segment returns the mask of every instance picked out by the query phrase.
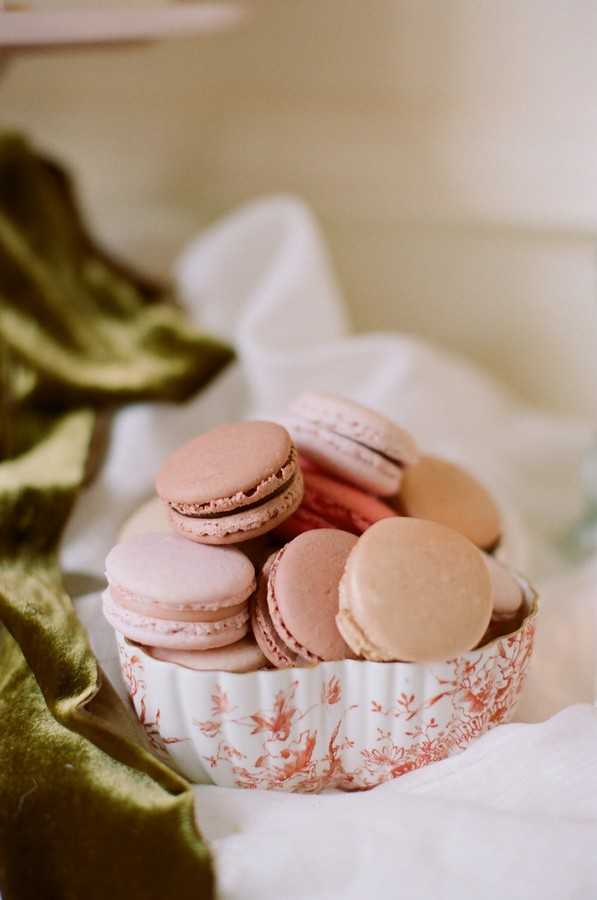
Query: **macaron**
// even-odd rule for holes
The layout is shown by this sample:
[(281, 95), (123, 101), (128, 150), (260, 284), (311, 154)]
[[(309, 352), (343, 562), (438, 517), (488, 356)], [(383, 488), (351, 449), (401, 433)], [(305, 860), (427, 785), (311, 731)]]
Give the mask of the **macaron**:
[(300, 503), (303, 495), (303, 485), (296, 450), (286, 429), (276, 423), (261, 421), (248, 421), (222, 425), (186, 443), (165, 460), (156, 479), (157, 493), (167, 505), (174, 528), (183, 536), (193, 541), (211, 544), (227, 544), (245, 541), (269, 532), (294, 512)]
[(269, 610), (267, 601), (269, 572), (277, 553), (275, 552), (269, 557), (264, 566), (258, 580), (257, 590), (254, 596), (251, 615), (251, 625), (254, 637), (259, 647), (269, 662), (276, 668), (302, 667), (308, 665), (307, 660), (290, 649), (278, 635), (273, 625)]
[(304, 494), (301, 506), (276, 530), (277, 534), (289, 540), (306, 531), (318, 528), (334, 528), (359, 535), (376, 522), (384, 518), (395, 516), (396, 511), (378, 498), (346, 483), (308, 468), (303, 470)]
[(155, 658), (166, 662), (170, 662), (195, 671), (220, 671), (242, 673), (255, 671), (267, 666), (268, 662), (256, 643), (252, 636), (247, 636), (233, 644), (223, 647), (200, 651), (188, 650), (178, 650), (163, 648), (147, 648), (147, 652)]
[(425, 455), (414, 465), (405, 470), (396, 506), (403, 515), (433, 521), (447, 526), (459, 532), (483, 550), (492, 551), (499, 543), (502, 531), (501, 517), (495, 501), (485, 487), (469, 473), (456, 464), (434, 456)]
[(175, 534), (149, 533), (132, 537), (116, 545), (106, 558), (106, 574), (108, 587), (103, 596), (104, 615), (115, 629), (134, 641), (147, 645), (180, 650), (206, 650), (231, 644), (243, 638), (248, 632), (250, 615), (248, 601), (255, 588), (255, 574), (253, 565), (245, 555), (235, 548), (203, 546), (190, 542)]
[(370, 660), (426, 662), (446, 660), (475, 647), (486, 631), (492, 613), (492, 591), (489, 573), (482, 554), (470, 541), (455, 531), (437, 523), (409, 518), (396, 517), (377, 522), (359, 538), (348, 559), (339, 589), (340, 607), (337, 619), (338, 628), (354, 652)]
[(524, 605), (524, 596), (521, 586), (507, 568), (488, 554), (484, 554), (484, 559), (488, 569), (491, 581), (493, 606), (492, 615), (492, 620), (502, 622), (516, 621)]
[(299, 664), (314, 664), (326, 660), (338, 660), (354, 656), (335, 624), (339, 606), (338, 586), (347, 558), (358, 540), (354, 535), (335, 529), (319, 529), (302, 533), (276, 553), (268, 562), (258, 590), (252, 620), (255, 637), (263, 652), (274, 666), (281, 668)]
[[(160, 532), (168, 534), (176, 533), (169, 515), (168, 509), (159, 497), (153, 497), (133, 512), (123, 525), (118, 536), (118, 542), (124, 541), (131, 537), (142, 534)], [(265, 561), (274, 547), (280, 544), (267, 535), (259, 537), (235, 544), (235, 548), (241, 550), (252, 562), (256, 571), (260, 571)]]
[(135, 510), (123, 524), (118, 536), (119, 543), (137, 535), (148, 533), (164, 533), (169, 534), (173, 533), (173, 527), (166, 507), (159, 497), (152, 497)]
[(396, 494), (400, 485), (404, 468), (415, 463), (419, 455), (415, 441), (410, 434), (382, 415), (345, 398), (323, 393), (305, 393), (291, 404), (289, 414), (283, 419), (298, 449), (326, 471), (378, 496), (390, 496)]

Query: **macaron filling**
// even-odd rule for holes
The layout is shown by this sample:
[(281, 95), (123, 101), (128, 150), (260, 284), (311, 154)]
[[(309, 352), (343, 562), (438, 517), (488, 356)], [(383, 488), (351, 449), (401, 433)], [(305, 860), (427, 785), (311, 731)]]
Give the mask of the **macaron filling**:
[(230, 596), (223, 600), (218, 600), (211, 603), (203, 603), (199, 606), (189, 603), (182, 605), (161, 602), (154, 599), (137, 595), (120, 585), (110, 583), (110, 594), (115, 603), (132, 612), (153, 618), (191, 622), (208, 622), (217, 621), (242, 612), (246, 607), (249, 596), (253, 593), (255, 586), (254, 580), (250, 589), (236, 596)]
[(201, 505), (196, 504), (169, 502), (168, 506), (177, 513), (192, 518), (199, 518), (207, 520), (221, 519), (237, 513), (249, 512), (282, 495), (292, 486), (296, 478), (296, 469), (287, 480), (278, 486), (275, 490), (260, 498), (251, 502), (240, 503), (236, 506), (221, 510), (213, 509), (214, 503)]
[(297, 468), (296, 473), (278, 494), (266, 498), (260, 503), (221, 515), (203, 517), (182, 515), (174, 509), (170, 509), (169, 516), (176, 530), (191, 540), (218, 543), (243, 541), (267, 532), (290, 516), (299, 506), (303, 496), (303, 483), (301, 471)]

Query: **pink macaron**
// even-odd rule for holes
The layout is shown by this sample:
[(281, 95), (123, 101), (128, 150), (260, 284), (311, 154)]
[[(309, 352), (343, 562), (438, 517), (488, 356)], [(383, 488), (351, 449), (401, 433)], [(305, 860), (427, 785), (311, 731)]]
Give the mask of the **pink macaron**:
[(373, 524), (381, 519), (397, 515), (396, 511), (379, 499), (352, 486), (307, 467), (303, 470), (304, 490), (303, 500), (297, 511), (284, 522), (277, 530), (277, 534), (289, 540), (306, 531), (317, 528), (334, 528), (360, 535)]
[(226, 544), (246, 541), (269, 532), (293, 513), (301, 501), (303, 493), (302, 476), (297, 461), (297, 455), (289, 434), (280, 424), (262, 421), (248, 421), (219, 426), (186, 443), (165, 460), (156, 479), (157, 493), (167, 505), (174, 528), (185, 537), (198, 542), (212, 544)]
[(305, 393), (292, 403), (284, 422), (300, 451), (326, 471), (378, 496), (391, 496), (396, 494), (400, 486), (403, 468), (416, 462), (419, 456), (416, 444), (410, 434), (382, 415), (345, 398), (328, 394)]
[(269, 560), (258, 590), (252, 618), (253, 629), (257, 642), (266, 656), (275, 667), (282, 668), (294, 665), (315, 664), (321, 661), (343, 659), (354, 655), (345, 642), (336, 625), (336, 618), (339, 607), (338, 587), (346, 561), (357, 540), (354, 535), (335, 529), (319, 529), (303, 533), (286, 545)]
[(255, 588), (255, 574), (253, 565), (245, 555), (235, 548), (204, 546), (190, 542), (175, 534), (151, 533), (134, 536), (116, 545), (106, 558), (106, 575), (109, 585), (103, 596), (104, 614), (113, 627), (130, 639), (145, 645), (180, 650), (206, 650), (232, 644), (245, 636), (249, 628), (249, 599)]
[(254, 637), (259, 647), (269, 662), (276, 668), (288, 668), (294, 666), (304, 666), (309, 664), (306, 659), (301, 657), (289, 648), (279, 636), (273, 625), (268, 606), (268, 586), (269, 572), (278, 552), (274, 552), (267, 560), (258, 579), (257, 589), (254, 597), (251, 616), (251, 625)]

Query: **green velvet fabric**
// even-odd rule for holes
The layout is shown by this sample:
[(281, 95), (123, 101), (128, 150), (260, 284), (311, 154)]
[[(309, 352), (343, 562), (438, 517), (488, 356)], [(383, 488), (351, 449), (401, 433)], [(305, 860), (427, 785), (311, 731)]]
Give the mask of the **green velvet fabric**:
[(67, 175), (15, 135), (0, 136), (0, 629), (0, 887), (4, 900), (121, 900), (212, 898), (215, 880), (209, 854), (195, 828), (190, 785), (150, 753), (141, 730), (100, 671), (62, 583), (56, 556), (60, 537), (78, 491), (88, 474), (99, 409), (142, 398), (183, 400), (210, 380), (232, 358), (230, 349), (189, 329), (180, 313), (159, 288), (117, 263), (96, 247), (83, 226)]

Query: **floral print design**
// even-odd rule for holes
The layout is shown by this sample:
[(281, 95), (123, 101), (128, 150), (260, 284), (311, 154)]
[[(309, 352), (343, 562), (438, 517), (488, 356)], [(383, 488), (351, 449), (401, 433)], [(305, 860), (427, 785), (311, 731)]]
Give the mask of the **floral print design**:
[[(324, 678), (312, 705), (300, 705), (302, 669), (286, 687), (272, 693), (271, 702), (255, 708), (243, 709), (243, 691), (234, 687), (240, 682), (219, 680), (215, 674), (207, 696), (196, 697), (196, 707), (206, 713), (193, 718), (189, 739), (207, 774), (215, 783), (253, 789), (272, 789), (315, 793), (332, 787), (347, 790), (368, 789), (464, 749), (474, 739), (510, 717), (522, 688), (534, 640), (534, 622), (530, 617), (518, 632), (495, 641), (492, 645), (437, 666), (426, 667), (427, 675), (435, 686), (400, 692), (389, 704), (378, 697), (363, 698), (362, 691), (344, 683), (342, 672)], [(135, 709), (155, 747), (162, 752), (172, 752), (169, 745), (186, 739), (165, 735), (160, 725), (160, 708), (148, 715), (142, 661), (127, 644), (121, 657), (124, 674)], [(177, 761), (185, 751), (174, 750)], [(349, 703), (353, 696), (361, 702)]]
[(151, 747), (161, 756), (168, 756), (167, 745), (183, 742), (185, 738), (164, 736), (160, 722), (161, 714), (159, 707), (155, 711), (153, 716), (148, 713), (146, 702), (146, 688), (142, 660), (137, 654), (128, 655), (122, 644), (119, 643), (119, 654), (122, 674), (126, 684), (131, 702), (139, 720), (144, 729)]

